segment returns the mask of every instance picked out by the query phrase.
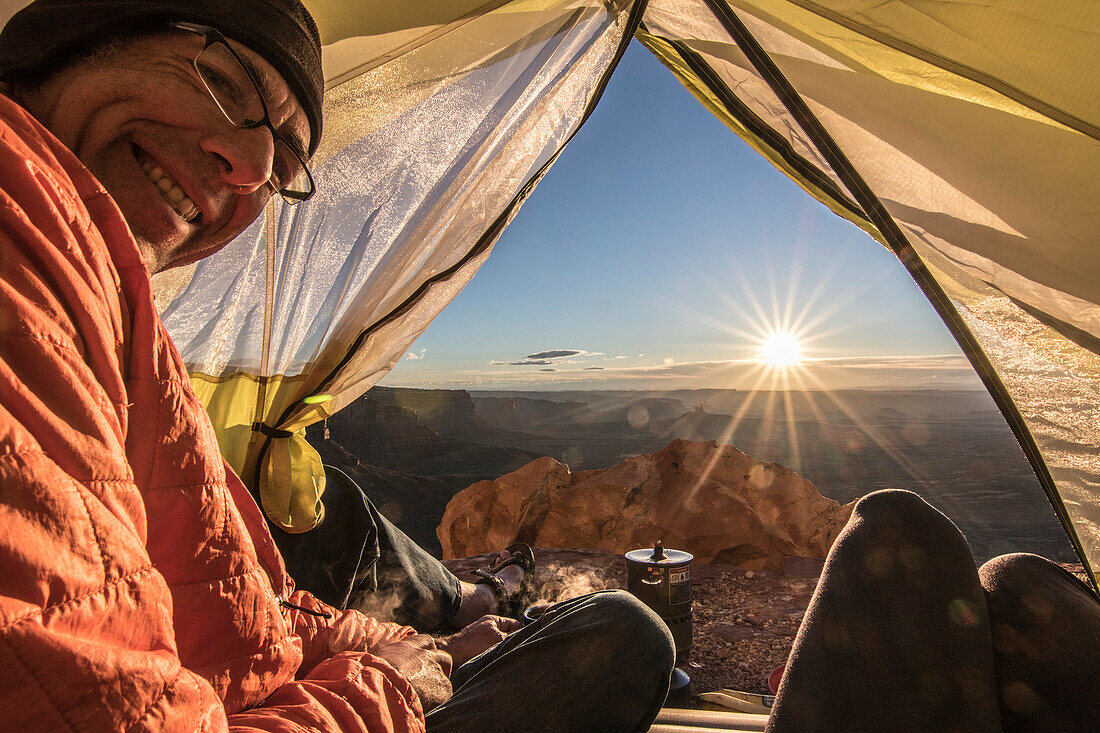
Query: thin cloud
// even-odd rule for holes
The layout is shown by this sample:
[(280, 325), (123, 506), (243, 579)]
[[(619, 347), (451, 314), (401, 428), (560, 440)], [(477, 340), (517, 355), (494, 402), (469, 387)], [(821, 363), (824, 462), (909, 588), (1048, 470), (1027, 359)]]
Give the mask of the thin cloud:
[(582, 350), (562, 349), (550, 350), (534, 353), (523, 358), (526, 360), (538, 360), (553, 359), (580, 355), (588, 353)]
[(579, 357), (585, 359), (595, 357), (604, 356), (604, 352), (591, 352), (581, 349), (550, 349), (527, 355), (520, 359), (512, 361), (500, 360), (494, 360), (489, 363), (493, 366), (558, 366), (576, 363), (570, 357)]
[(424, 358), (426, 353), (426, 349), (421, 349), (419, 354), (411, 351), (407, 352), (405, 358), (408, 360), (419, 360)]

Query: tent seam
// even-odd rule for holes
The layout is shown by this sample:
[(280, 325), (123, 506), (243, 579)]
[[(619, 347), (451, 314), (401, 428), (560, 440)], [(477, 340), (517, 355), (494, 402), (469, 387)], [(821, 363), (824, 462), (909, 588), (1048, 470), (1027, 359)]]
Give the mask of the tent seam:
[(819, 169), (795, 151), (789, 143), (742, 102), (699, 56), (696, 52), (681, 41), (667, 40), (712, 92), (716, 94), (729, 113), (743, 123), (754, 134), (814, 185), (830, 195), (832, 199), (854, 215), (871, 224), (862, 208)]

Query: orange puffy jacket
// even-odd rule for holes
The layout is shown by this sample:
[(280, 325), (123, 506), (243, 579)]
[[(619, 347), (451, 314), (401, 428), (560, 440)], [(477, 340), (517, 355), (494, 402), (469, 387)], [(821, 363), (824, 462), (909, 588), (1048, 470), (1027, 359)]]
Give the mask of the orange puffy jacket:
[[(420, 701), (406, 680), (370, 651), (415, 633), (410, 628), (376, 622), (354, 611), (338, 612), (293, 589), (255, 502), (221, 457), (207, 416), (191, 390), (183, 363), (153, 308), (148, 276), (120, 211), (95, 179), (66, 148), (9, 98), (0, 96), (0, 731), (114, 730), (420, 731), (424, 725)], [(280, 599), (331, 615), (328, 620), (284, 607)]]

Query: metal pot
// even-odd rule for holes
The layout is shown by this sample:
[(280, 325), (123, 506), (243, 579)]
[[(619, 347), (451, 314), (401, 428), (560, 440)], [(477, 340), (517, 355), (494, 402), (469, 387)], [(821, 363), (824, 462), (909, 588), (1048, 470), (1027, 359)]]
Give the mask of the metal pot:
[(552, 604), (545, 602), (538, 602), (526, 608), (523, 612), (523, 624), (525, 626), (538, 620), (545, 612), (551, 608)]
[(690, 573), (691, 554), (678, 550), (666, 549), (659, 540), (653, 548), (639, 549), (626, 553), (628, 576), (627, 589), (658, 614), (665, 622), (672, 634), (675, 643), (677, 668), (688, 662), (692, 644), (692, 603)]

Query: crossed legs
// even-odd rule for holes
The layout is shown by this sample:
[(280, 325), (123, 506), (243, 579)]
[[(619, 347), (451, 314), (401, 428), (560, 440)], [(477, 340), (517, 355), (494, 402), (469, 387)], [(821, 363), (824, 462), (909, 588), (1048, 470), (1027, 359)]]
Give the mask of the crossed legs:
[(831, 551), (795, 643), (768, 726), (768, 731), (981, 731), (1100, 730), (1100, 718), (1092, 714), (1100, 689), (1100, 604), (1078, 580), (1055, 564), (1033, 555), (1011, 555), (991, 560), (979, 573), (964, 537), (946, 517), (908, 491), (881, 491), (862, 498)]
[[(465, 733), (602, 731), (627, 733), (648, 730), (667, 694), (674, 656), (673, 640), (666, 626), (650, 609), (625, 591), (605, 591), (558, 603), (537, 620), (452, 672), (453, 697), (427, 714), (428, 729), (434, 733), (461, 731)], [(386, 614), (422, 630), (462, 626), (495, 609), (496, 599), (488, 586), (465, 584), (383, 517), (350, 479), (336, 469), (327, 469), (326, 518), (318, 529), (300, 536), (276, 535), (292, 575), (300, 585), (337, 605)], [(523, 570), (512, 565), (499, 573), (506, 584), (519, 585)]]

